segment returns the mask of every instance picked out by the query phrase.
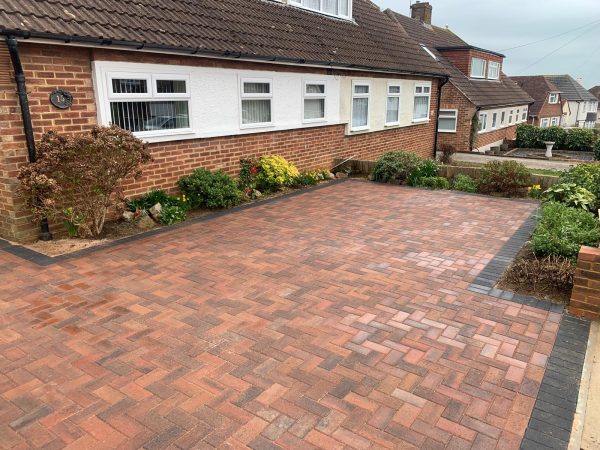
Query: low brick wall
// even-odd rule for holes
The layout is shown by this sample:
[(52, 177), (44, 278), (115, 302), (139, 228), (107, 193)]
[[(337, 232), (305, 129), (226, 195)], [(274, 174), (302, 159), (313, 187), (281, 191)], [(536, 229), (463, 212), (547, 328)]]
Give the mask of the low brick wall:
[(574, 282), (574, 286), (568, 310), (570, 314), (585, 317), (592, 320), (598, 320), (600, 317), (600, 248), (588, 247), (582, 247), (579, 254)]

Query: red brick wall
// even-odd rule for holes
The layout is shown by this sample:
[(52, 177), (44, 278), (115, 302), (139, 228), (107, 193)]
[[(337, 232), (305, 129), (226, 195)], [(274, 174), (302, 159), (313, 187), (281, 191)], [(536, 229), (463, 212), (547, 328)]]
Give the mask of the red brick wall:
[(600, 248), (586, 247), (582, 247), (578, 258), (574, 281), (574, 285), (568, 310), (570, 314), (581, 316), (593, 320), (598, 320), (600, 317)]
[(441, 109), (454, 109), (458, 110), (457, 125), (457, 129), (455, 133), (439, 133), (438, 140), (438, 145), (452, 145), (458, 151), (469, 151), (471, 122), (477, 108), (449, 81), (442, 89)]
[(476, 50), (464, 49), (466, 50), (441, 50), (442, 55), (446, 57), (451, 63), (467, 76), (470, 77), (471, 65), (471, 58), (479, 58), (500, 63), (500, 71), (502, 71), (503, 58), (498, 56)]
[(483, 147), (504, 139), (512, 140), (516, 139), (516, 133), (517, 125), (512, 125), (512, 126), (488, 132), (479, 134), (475, 146), (475, 148)]
[[(237, 172), (239, 158), (243, 156), (276, 153), (292, 161), (301, 169), (328, 168), (336, 157), (354, 157), (359, 159), (374, 158), (387, 150), (398, 149), (411, 150), (423, 156), (431, 156), (434, 142), (435, 119), (425, 124), (345, 137), (343, 125), (310, 128), (306, 129), (214, 138), (158, 143), (149, 145), (155, 162), (146, 168), (144, 176), (135, 182), (126, 183), (126, 195), (142, 194), (154, 187), (174, 189), (176, 180), (198, 167), (213, 169), (222, 168), (233, 174)], [(96, 123), (96, 110), (92, 83), (91, 62), (95, 59), (132, 60), (133, 52), (86, 49), (62, 46), (20, 43), (22, 61), (26, 72), (33, 123), (36, 139), (49, 130), (77, 133), (88, 129)], [(21, 240), (30, 239), (35, 236), (37, 228), (17, 196), (18, 182), (16, 178), (19, 166), (28, 161), (18, 101), (13, 84), (0, 88), (0, 236)], [(167, 56), (135, 53), (135, 61), (175, 64), (202, 65), (229, 68), (287, 70), (284, 66), (230, 61), (220, 61), (181, 56)], [(50, 105), (48, 98), (52, 90), (61, 87), (71, 90), (75, 98), (73, 107), (67, 110), (59, 110)], [(437, 84), (434, 79), (432, 87), (432, 112), (437, 109)], [(342, 72), (324, 69), (310, 69), (311, 73), (341, 74)], [(391, 77), (385, 74), (362, 74), (362, 76)], [(289, 69), (296, 72), (307, 72), (305, 68), (298, 67)], [(343, 72), (346, 76), (356, 73)]]
[(541, 124), (541, 119), (544, 118), (558, 117), (562, 117), (562, 106), (560, 102), (556, 104), (549, 104), (547, 97), (540, 111), (535, 119), (536, 119), (534, 124), (538, 126)]

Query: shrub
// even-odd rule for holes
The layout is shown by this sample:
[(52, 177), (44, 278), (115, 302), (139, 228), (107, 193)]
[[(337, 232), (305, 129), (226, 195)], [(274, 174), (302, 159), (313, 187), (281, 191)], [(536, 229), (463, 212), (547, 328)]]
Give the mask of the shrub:
[(474, 193), (478, 191), (478, 182), (471, 177), (467, 175), (459, 174), (454, 178), (453, 183), (453, 189), (458, 191)]
[(421, 164), (422, 159), (417, 155), (413, 153), (402, 151), (386, 152), (376, 161), (373, 172), (373, 180), (385, 183), (389, 182), (402, 183), (406, 181), (411, 173)]
[(534, 253), (538, 256), (561, 256), (575, 260), (582, 245), (597, 247), (600, 242), (600, 221), (592, 214), (581, 209), (572, 208), (560, 203), (550, 202), (543, 205), (541, 217), (533, 233), (531, 240)]
[(539, 128), (529, 124), (521, 124), (517, 126), (516, 135), (517, 146), (521, 148), (537, 148), (539, 139), (538, 138), (538, 132)]
[(319, 181), (324, 180), (322, 172), (302, 172), (295, 178), (292, 184), (293, 186), (298, 187), (306, 186), (315, 185), (319, 183)]
[(600, 163), (589, 163), (587, 164), (580, 164), (571, 168), (560, 175), (559, 181), (562, 183), (573, 183), (578, 186), (583, 187), (594, 194), (599, 201), (600, 199)]
[(550, 201), (559, 202), (571, 207), (580, 208), (590, 212), (595, 207), (596, 201), (595, 195), (585, 188), (577, 185), (574, 183), (560, 183), (551, 187), (544, 192), (543, 196), (546, 201)]
[(239, 187), (247, 196), (252, 197), (256, 189), (257, 183), (256, 177), (260, 169), (259, 163), (257, 159), (252, 157), (240, 159)]
[(261, 191), (274, 191), (279, 189), (284, 186), (288, 186), (292, 185), (295, 179), (299, 174), (298, 170), (293, 164), (286, 161), (283, 157), (275, 155), (270, 156), (264, 156), (260, 158), (259, 163), (260, 169), (256, 177), (257, 188)]
[(449, 144), (441, 144), (438, 151), (439, 155), (439, 162), (442, 164), (449, 165), (452, 163), (453, 157), (456, 152), (455, 147)]
[(437, 161), (430, 159), (426, 159), (421, 161), (417, 167), (410, 172), (409, 176), (407, 181), (409, 185), (414, 186), (419, 185), (419, 180), (426, 177), (429, 178), (433, 177), (437, 177), (438, 173), (438, 165)]
[(423, 177), (419, 178), (419, 182), (415, 186), (423, 187), (431, 189), (450, 189), (450, 183), (445, 177)]
[(177, 182), (180, 189), (186, 196), (191, 207), (194, 208), (202, 207), (211, 209), (228, 208), (237, 205), (241, 200), (241, 194), (237, 187), (237, 183), (228, 175), (222, 171), (211, 172), (201, 168), (196, 170), (188, 176), (183, 177)]
[(147, 210), (153, 207), (156, 203), (160, 203), (162, 207), (171, 205), (174, 206), (181, 206), (182, 200), (185, 204), (185, 195), (183, 200), (169, 195), (163, 190), (152, 190), (147, 193), (134, 199), (127, 200), (126, 205), (127, 210), (134, 212), (137, 210)]
[(594, 142), (594, 132), (590, 129), (574, 128), (567, 130), (565, 144), (565, 148), (569, 150), (582, 151), (587, 151), (592, 150)]
[(187, 213), (185, 208), (181, 206), (172, 204), (163, 207), (161, 213), (161, 222), (166, 225), (170, 225), (175, 223), (184, 221), (186, 219)]
[(544, 193), (542, 189), (541, 185), (537, 184), (538, 185), (533, 185), (528, 187), (528, 193), (529, 197), (539, 200), (543, 198)]
[(595, 160), (600, 161), (600, 138), (597, 138), (596, 142), (594, 146), (594, 150)]
[(481, 175), (479, 179), (479, 189), (485, 193), (500, 193), (511, 196), (518, 195), (523, 188), (528, 184), (531, 174), (530, 170), (522, 164), (515, 161), (490, 161), (483, 166)]
[(537, 128), (538, 136), (538, 140), (536, 148), (545, 148), (544, 142), (555, 142), (554, 149), (562, 149), (566, 148), (567, 130), (561, 127), (555, 126), (545, 128)]
[(151, 157), (142, 141), (135, 137), (131, 132), (113, 126), (109, 127), (94, 127), (91, 131), (76, 136), (62, 135), (52, 131), (45, 134), (37, 146), (38, 150), (37, 161), (23, 166), (18, 176), (21, 183), (21, 190), (36, 218), (46, 217), (66, 221), (77, 228), (76, 234), (97, 236), (102, 233), (107, 213), (111, 209), (122, 203), (122, 184), (124, 179), (138, 177), (141, 173), (142, 165), (150, 161)]

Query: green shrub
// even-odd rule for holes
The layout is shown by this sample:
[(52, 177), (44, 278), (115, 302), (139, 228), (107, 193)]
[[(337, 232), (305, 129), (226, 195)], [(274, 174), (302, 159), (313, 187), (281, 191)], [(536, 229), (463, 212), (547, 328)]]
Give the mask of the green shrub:
[(471, 177), (463, 174), (459, 174), (454, 178), (453, 183), (453, 189), (458, 191), (474, 193), (478, 191), (478, 182)]
[(518, 195), (523, 188), (527, 186), (531, 176), (531, 171), (522, 164), (515, 161), (499, 161), (495, 160), (487, 163), (482, 167), (482, 172), (479, 181), (479, 189), (485, 193), (500, 193), (506, 195), (513, 196)]
[(376, 161), (373, 172), (373, 179), (376, 181), (386, 183), (390, 182), (395, 183), (401, 183), (405, 182), (413, 171), (418, 168), (422, 160), (419, 156), (411, 152), (399, 151), (385, 153)]
[(560, 203), (550, 202), (543, 206), (541, 217), (532, 236), (531, 241), (534, 252), (537, 256), (560, 256), (575, 259), (582, 245), (597, 247), (600, 242), (600, 222), (596, 216), (584, 210), (572, 208)]
[(564, 128), (556, 126), (545, 128), (538, 128), (538, 137), (537, 148), (545, 149), (545, 145), (544, 142), (555, 142), (554, 149), (566, 149), (567, 132)]
[(596, 199), (595, 195), (585, 188), (577, 185), (574, 183), (560, 183), (551, 187), (543, 193), (543, 198), (547, 201), (559, 202), (571, 207), (583, 209), (587, 211), (591, 211), (595, 209)]
[(571, 168), (560, 175), (559, 181), (562, 183), (573, 183), (578, 186), (586, 189), (594, 194), (599, 201), (600, 199), (600, 163), (588, 163), (586, 164), (580, 164)]
[(169, 206), (180, 206), (181, 200), (173, 196), (168, 195), (164, 190), (152, 190), (139, 197), (127, 200), (126, 205), (127, 210), (134, 212), (137, 210), (147, 210), (154, 206), (156, 203), (160, 203), (162, 207)]
[(517, 126), (516, 135), (517, 146), (521, 148), (537, 148), (539, 139), (538, 138), (538, 130), (540, 129), (532, 125), (526, 124), (521, 124)]
[(166, 225), (171, 225), (175, 223), (185, 221), (187, 214), (186, 208), (178, 205), (167, 205), (162, 208), (161, 215), (161, 222)]
[(260, 169), (256, 177), (257, 188), (261, 191), (275, 191), (285, 186), (291, 186), (299, 173), (298, 169), (293, 164), (286, 161), (283, 157), (275, 155), (270, 156), (264, 156), (260, 158), (259, 163)]
[(418, 184), (415, 186), (423, 187), (431, 189), (449, 189), (450, 185), (449, 181), (445, 177), (440, 177), (434, 176), (436, 177), (423, 177), (419, 178)]
[(600, 161), (600, 138), (597, 138), (596, 142), (594, 146), (594, 151), (595, 159), (598, 161)]
[(256, 177), (260, 169), (259, 163), (257, 159), (253, 157), (239, 159), (240, 163), (239, 184), (240, 190), (244, 192), (248, 197), (252, 197), (257, 185)]
[(295, 178), (292, 184), (293, 186), (298, 187), (306, 186), (315, 185), (319, 183), (319, 181), (324, 180), (322, 172), (302, 172)]
[(419, 165), (414, 169), (410, 172), (407, 182), (410, 186), (415, 186), (419, 185), (419, 180), (422, 178), (429, 178), (438, 176), (438, 168), (439, 166), (437, 161), (430, 159), (426, 159), (421, 161)]
[(205, 169), (200, 168), (195, 170), (191, 175), (183, 177), (178, 181), (179, 188), (186, 196), (192, 209), (202, 207), (212, 209), (227, 208), (237, 205), (241, 200), (241, 194), (237, 187), (237, 183), (228, 175), (222, 171), (211, 172)]
[(570, 128), (567, 132), (565, 143), (565, 148), (569, 150), (582, 151), (587, 151), (592, 150), (594, 142), (594, 132), (590, 129), (574, 128)]

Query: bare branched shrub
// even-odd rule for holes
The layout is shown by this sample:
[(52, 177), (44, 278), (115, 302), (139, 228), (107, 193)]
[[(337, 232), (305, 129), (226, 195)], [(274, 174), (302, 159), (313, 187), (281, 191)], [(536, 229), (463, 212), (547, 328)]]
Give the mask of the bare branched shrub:
[(456, 151), (455, 147), (449, 144), (441, 144), (438, 151), (439, 153), (439, 159), (440, 163), (447, 165), (449, 165), (452, 163), (453, 157), (456, 152)]
[(505, 275), (505, 279), (509, 282), (522, 285), (527, 284), (531, 285), (532, 290), (536, 291), (540, 288), (544, 289), (551, 288), (562, 291), (572, 287), (575, 270), (575, 265), (571, 259), (559, 256), (549, 256), (541, 258), (536, 257), (531, 251), (525, 258), (517, 259), (509, 269)]

